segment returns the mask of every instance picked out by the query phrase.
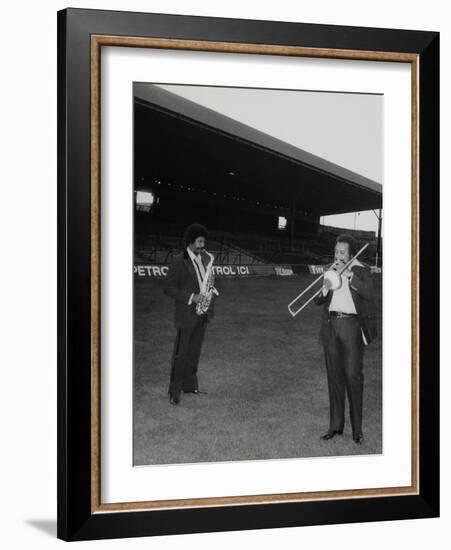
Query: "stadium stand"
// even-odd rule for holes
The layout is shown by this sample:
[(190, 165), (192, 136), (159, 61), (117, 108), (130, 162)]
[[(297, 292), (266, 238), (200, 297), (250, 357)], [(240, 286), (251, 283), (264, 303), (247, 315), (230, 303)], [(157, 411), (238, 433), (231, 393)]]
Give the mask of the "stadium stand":
[[(344, 230), (320, 225), (321, 216), (382, 208), (382, 186), (378, 183), (209, 109), (156, 86), (136, 84), (134, 88), (135, 99), (134, 154), (135, 192), (144, 191), (152, 194), (155, 201), (150, 211), (144, 212), (137, 208), (134, 219), (135, 251), (135, 264), (166, 265), (183, 247), (182, 238), (185, 228), (192, 222), (204, 223), (209, 230), (208, 248), (215, 256), (217, 265), (241, 266), (258, 266), (327, 264), (330, 260), (335, 239)], [(354, 235), (360, 245), (371, 243), (362, 259), (371, 265), (376, 254), (376, 240), (374, 232), (345, 231)], [(286, 230), (278, 230), (278, 222), (282, 216), (287, 222)]]
[[(210, 231), (208, 243), (208, 249), (215, 257), (216, 265), (292, 265), (324, 264), (332, 260), (331, 252), (337, 235), (345, 231), (342, 228), (324, 227), (316, 234), (305, 234), (302, 238), (298, 238), (289, 243), (287, 239), (282, 237), (278, 239), (273, 236), (258, 235), (250, 233), (242, 233), (236, 234), (214, 231)], [(164, 265), (170, 262), (173, 256), (181, 251), (183, 247), (181, 235), (184, 229), (172, 227), (172, 232), (179, 236), (157, 232), (149, 236), (137, 235), (135, 246), (135, 264), (148, 263), (158, 265)], [(374, 263), (376, 245), (374, 233), (349, 230), (345, 230), (355, 236), (360, 245), (370, 242), (367, 253), (363, 259), (368, 263)]]

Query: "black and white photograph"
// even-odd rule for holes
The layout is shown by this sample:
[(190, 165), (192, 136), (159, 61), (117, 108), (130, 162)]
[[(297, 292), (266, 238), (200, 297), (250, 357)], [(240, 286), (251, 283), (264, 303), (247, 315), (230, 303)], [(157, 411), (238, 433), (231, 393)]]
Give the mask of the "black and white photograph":
[(66, 542), (83, 542), (83, 549), (199, 550), (325, 548), (353, 550), (407, 547), (411, 550), (447, 547), (451, 517), (451, 453), (450, 348), (450, 246), (451, 224), (450, 148), (451, 35), (445, 2), (344, 2), (214, 2), (203, 0), (95, 0), (8, 3), (3, 11), (2, 102), (2, 348), (2, 548), (52, 550)]
[(383, 454), (382, 280), (383, 276), (383, 95), (328, 91), (192, 86), (135, 82), (133, 86), (134, 253), (133, 370), (133, 466), (367, 455)]

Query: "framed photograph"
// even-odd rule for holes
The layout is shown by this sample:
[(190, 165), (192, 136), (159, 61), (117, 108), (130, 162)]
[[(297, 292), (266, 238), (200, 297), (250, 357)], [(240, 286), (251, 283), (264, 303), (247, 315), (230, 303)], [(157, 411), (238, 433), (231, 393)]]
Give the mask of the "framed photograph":
[(438, 276), (439, 34), (428, 32), (75, 9), (58, 12), (58, 82), (59, 326), (58, 343), (58, 536), (66, 541), (430, 517), (439, 515), (439, 443)]

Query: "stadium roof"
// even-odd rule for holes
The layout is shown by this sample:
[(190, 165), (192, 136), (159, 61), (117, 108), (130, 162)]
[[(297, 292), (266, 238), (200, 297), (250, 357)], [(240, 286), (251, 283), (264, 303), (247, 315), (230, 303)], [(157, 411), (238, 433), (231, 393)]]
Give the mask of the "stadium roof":
[(244, 201), (256, 201), (269, 208), (274, 205), (290, 208), (294, 202), (296, 210), (318, 216), (373, 209), (382, 207), (382, 186), (376, 182), (251, 127), (154, 85), (134, 83), (134, 91), (136, 111), (135, 134), (135, 166), (137, 178), (158, 177), (175, 182), (181, 182), (198, 189), (213, 189), (224, 197), (239, 197)]

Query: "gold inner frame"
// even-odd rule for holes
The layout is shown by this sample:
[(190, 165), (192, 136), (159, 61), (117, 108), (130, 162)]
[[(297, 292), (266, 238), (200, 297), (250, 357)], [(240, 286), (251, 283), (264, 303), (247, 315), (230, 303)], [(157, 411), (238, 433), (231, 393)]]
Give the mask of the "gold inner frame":
[[(403, 53), (295, 47), (287, 46), (237, 43), (100, 35), (91, 35), (91, 42), (91, 513), (100, 513), (124, 511), (240, 505), (359, 498), (415, 495), (419, 494), (419, 55)], [(406, 487), (369, 488), (365, 489), (237, 496), (101, 504), (100, 495), (100, 227), (100, 90), (101, 74), (100, 59), (102, 46), (131, 47), (271, 55), (411, 63), (412, 129), (411, 143), (412, 183), (411, 199), (412, 213), (412, 265), (411, 269), (412, 283), (412, 445), (411, 451), (412, 469), (411, 485)]]

